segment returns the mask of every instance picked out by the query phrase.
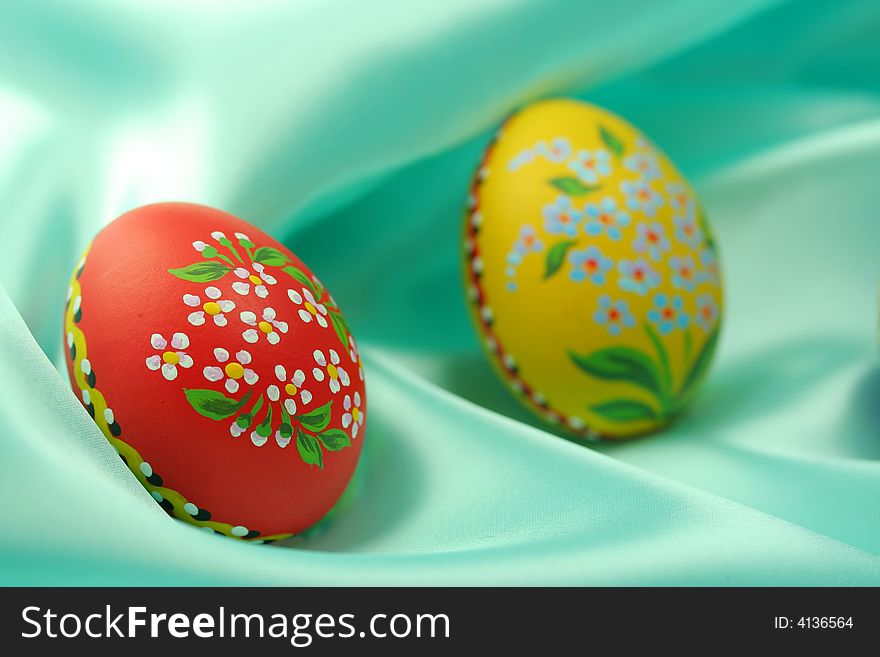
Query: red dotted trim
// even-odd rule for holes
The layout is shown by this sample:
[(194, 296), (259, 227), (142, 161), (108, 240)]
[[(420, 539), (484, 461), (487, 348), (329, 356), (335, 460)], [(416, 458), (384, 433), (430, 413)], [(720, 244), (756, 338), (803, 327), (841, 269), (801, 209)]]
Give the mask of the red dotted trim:
[(479, 227), (474, 225), (473, 215), (480, 211), (480, 187), (483, 180), (482, 173), (508, 123), (517, 115), (515, 111), (505, 119), (488, 144), (472, 179), (467, 207), (465, 211), (465, 245), (468, 258), (466, 273), (469, 302), (474, 305), (474, 316), (480, 324), (485, 338), (484, 347), (497, 362), (499, 371), (503, 372), (510, 385), (533, 411), (554, 425), (564, 425), (565, 430), (584, 439), (610, 438), (586, 426), (577, 429), (571, 425), (571, 416), (567, 416), (551, 408), (543, 396), (520, 376), (515, 361), (499, 340), (493, 328), (493, 318), (484, 316), (484, 309), (492, 310), (488, 303), (485, 291), (481, 284), (481, 273), (474, 263), (482, 260), (477, 241)]

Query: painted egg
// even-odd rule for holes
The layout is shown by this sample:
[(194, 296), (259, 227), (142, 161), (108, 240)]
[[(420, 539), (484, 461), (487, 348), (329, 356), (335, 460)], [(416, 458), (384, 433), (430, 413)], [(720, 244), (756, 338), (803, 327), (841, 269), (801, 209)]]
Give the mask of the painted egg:
[(722, 285), (715, 242), (704, 210), (693, 190), (670, 160), (633, 126), (607, 110), (572, 100), (561, 99), (538, 102), (514, 114), (503, 124), (488, 149), (473, 181), (464, 226), (465, 274), (472, 314), (488, 355), (504, 382), (527, 408), (570, 433), (586, 438), (621, 438), (649, 432), (667, 424), (691, 399), (707, 373), (716, 345), (722, 311)]
[(256, 542), (268, 542), (299, 533), (320, 520), (343, 493), (358, 460), (365, 430), (366, 402), (362, 361), (339, 307), (315, 275), (288, 249), (255, 227), (227, 213), (198, 205), (170, 203), (142, 207), (119, 217), (98, 234), (77, 265), (71, 279), (64, 319), (66, 358), (72, 386), (91, 416), (140, 482), (170, 515), (210, 531)]

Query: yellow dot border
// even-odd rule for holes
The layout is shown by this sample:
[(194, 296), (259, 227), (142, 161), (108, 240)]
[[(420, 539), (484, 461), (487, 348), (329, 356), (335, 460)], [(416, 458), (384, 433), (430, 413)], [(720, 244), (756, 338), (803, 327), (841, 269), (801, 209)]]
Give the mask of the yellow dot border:
[[(113, 435), (105, 416), (105, 411), (109, 406), (103, 394), (96, 388), (89, 385), (81, 366), (82, 361), (87, 358), (88, 353), (85, 335), (76, 322), (73, 300), (82, 295), (79, 277), (84, 268), (91, 244), (89, 244), (84, 251), (70, 280), (69, 296), (65, 311), (65, 336), (71, 336), (75, 355), (72, 361), (72, 373), (80, 393), (87, 390), (93, 410), (93, 419), (107, 440), (124, 459), (129, 469), (141, 484), (154, 498), (158, 495), (170, 504), (171, 510), (164, 507), (167, 513), (173, 517), (198, 527), (241, 540), (256, 543), (265, 543), (290, 538), (293, 533), (285, 533), (247, 538), (235, 535), (231, 532), (237, 525), (211, 520), (197, 520), (183, 508), (190, 501), (173, 488), (151, 484), (141, 470), (141, 466), (145, 461), (136, 449), (117, 436)], [(70, 349), (70, 343), (65, 341), (65, 348)]]

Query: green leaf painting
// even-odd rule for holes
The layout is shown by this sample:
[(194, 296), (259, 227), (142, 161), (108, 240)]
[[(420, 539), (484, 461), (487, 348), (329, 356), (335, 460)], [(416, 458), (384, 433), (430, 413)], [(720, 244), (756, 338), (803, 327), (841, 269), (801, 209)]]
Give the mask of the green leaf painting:
[(292, 422), (289, 414), (285, 406), (283, 405), (281, 406), (282, 416), (282, 423), (279, 429), (282, 438), (290, 438), (293, 434)]
[(306, 429), (316, 432), (322, 431), (328, 426), (331, 415), (331, 406), (332, 402), (327, 402), (326, 404), (305, 414), (297, 415), (294, 418), (301, 423)]
[[(323, 299), (325, 291), (323, 287), (315, 280), (310, 279), (303, 271), (293, 265), (287, 265), (282, 270), (293, 278), (311, 292), (314, 298), (319, 301)], [(331, 307), (327, 311), (335, 333), (344, 349), (348, 350), (349, 346), (349, 331), (345, 321), (342, 315), (338, 309)]]
[(254, 261), (259, 262), (265, 265), (279, 267), (283, 266), (288, 262), (288, 258), (280, 251), (272, 247), (260, 247), (254, 252), (253, 257)]
[(600, 137), (607, 147), (618, 157), (622, 155), (624, 151), (624, 147), (623, 144), (616, 136), (603, 126), (600, 126)]
[(321, 295), (319, 295), (317, 290), (313, 283), (306, 275), (303, 271), (292, 265), (288, 265), (281, 270), (286, 273), (310, 290), (316, 299), (319, 299)]
[(325, 289), (319, 280), (315, 277), (311, 281), (317, 294), (315, 298), (320, 299), (324, 297)]
[(232, 268), (219, 262), (209, 261), (194, 263), (181, 268), (173, 269), (168, 269), (168, 272), (181, 279), (192, 282), (209, 282), (217, 280), (224, 277)]
[(242, 399), (237, 401), (227, 397), (219, 392), (206, 389), (184, 389), (185, 396), (192, 407), (203, 416), (216, 420), (221, 420), (231, 417), (246, 404), (252, 394), (249, 390)]
[[(249, 436), (256, 446), (263, 446), (273, 434), (277, 436), (278, 447), (284, 449), (295, 436), (297, 453), (305, 463), (323, 469), (325, 452), (336, 452), (352, 446), (352, 438), (343, 428), (330, 427), (332, 416), (332, 400), (316, 408), (302, 409), (300, 413), (292, 415), (276, 390), (274, 396), (267, 388), (262, 395), (249, 389), (238, 399), (226, 396), (227, 390), (184, 388), (183, 392), (189, 405), (199, 414), (216, 421), (233, 420), (229, 428), (233, 437), (241, 436), (243, 432), (253, 430)], [(348, 353), (350, 333), (343, 317), (333, 300), (319, 282), (291, 262), (291, 258), (278, 248), (267, 246), (258, 247), (246, 236), (236, 233), (237, 246), (220, 231), (210, 234), (215, 244), (193, 243), (205, 260), (167, 271), (173, 276), (192, 283), (209, 283), (220, 280), (237, 267), (236, 260), (244, 264), (246, 258), (253, 263), (280, 269), (306, 291), (302, 293), (314, 307), (310, 312), (321, 313), (320, 321), (329, 320), (346, 354)], [(93, 388), (95, 384), (93, 372), (88, 382)]]
[(338, 429), (330, 429), (318, 434), (318, 438), (325, 448), (330, 451), (338, 451), (351, 445), (351, 441), (348, 435), (345, 431)]
[(570, 248), (577, 243), (573, 240), (563, 240), (555, 244), (547, 251), (544, 278), (545, 280), (557, 273), (562, 266), (566, 255)]
[(665, 392), (664, 397), (670, 393), (673, 387), (672, 372), (668, 355), (662, 341), (650, 323), (645, 323), (644, 328), (657, 354), (660, 367), (660, 372), (662, 379), (662, 390)]
[(598, 379), (613, 381), (625, 381), (641, 387), (661, 399), (665, 397), (665, 388), (658, 369), (653, 361), (646, 355), (640, 351), (629, 347), (617, 346), (612, 346), (582, 356), (572, 352), (569, 355), (573, 363), (583, 371)]
[(297, 433), (296, 443), (300, 456), (305, 463), (312, 465), (316, 465), (323, 470), (323, 457), (320, 444), (314, 436), (306, 433), (300, 429)]
[(604, 348), (585, 355), (569, 352), (572, 363), (585, 373), (600, 380), (631, 383), (648, 393), (653, 401), (653, 405), (639, 399), (614, 399), (589, 406), (590, 410), (605, 419), (617, 422), (632, 422), (650, 420), (663, 420), (676, 413), (682, 408), (708, 370), (717, 344), (719, 329), (718, 325), (709, 334), (695, 358), (690, 362), (690, 355), (693, 338), (689, 330), (683, 335), (685, 361), (684, 374), (681, 385), (676, 389), (668, 352), (661, 337), (648, 322), (643, 327), (652, 345), (656, 358), (631, 347), (615, 346)]
[[(254, 417), (262, 407), (264, 402), (264, 396), (261, 394), (249, 412), (240, 416), (236, 419), (236, 423), (240, 428), (245, 429), (249, 427), (253, 421)], [(243, 405), (245, 400), (242, 400)]]
[(257, 434), (261, 436), (266, 437), (270, 436), (272, 432), (272, 407), (268, 406), (267, 414), (262, 423), (259, 424), (255, 430)]
[(702, 379), (708, 370), (710, 364), (716, 347), (719, 334), (719, 326), (716, 326), (703, 345), (693, 362), (684, 380), (680, 394), (682, 400), (686, 399), (691, 391)]
[(344, 319), (340, 312), (330, 309), (329, 314), (335, 333), (343, 346), (347, 351), (349, 346), (348, 341), (348, 330)]
[(549, 183), (564, 193), (571, 196), (582, 196), (599, 190), (602, 186), (594, 186), (586, 185), (577, 178), (571, 177), (562, 177), (551, 179)]

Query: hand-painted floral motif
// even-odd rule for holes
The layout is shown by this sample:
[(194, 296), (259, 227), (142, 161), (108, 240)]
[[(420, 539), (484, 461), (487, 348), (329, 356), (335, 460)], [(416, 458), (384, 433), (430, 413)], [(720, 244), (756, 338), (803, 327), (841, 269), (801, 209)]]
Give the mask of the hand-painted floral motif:
[[(530, 137), (545, 124), (562, 126), (571, 118), (573, 132), (556, 161), (534, 148), (519, 151), (489, 183), (477, 175), (472, 184), (465, 227), (466, 253), (481, 268), (468, 267), (471, 306), (491, 358), (496, 362), (511, 387), (537, 414), (589, 439), (598, 431), (631, 435), (665, 423), (691, 397), (707, 369), (717, 341), (720, 285), (714, 242), (704, 212), (685, 180), (646, 137), (595, 107), (575, 108), (570, 100), (558, 102), (558, 125), (547, 117), (549, 101), (536, 114), (543, 118), (523, 119)], [(562, 346), (566, 364), (555, 371), (562, 380), (570, 366), (595, 379), (640, 387), (643, 393), (627, 398), (626, 387), (610, 386), (608, 392), (622, 397), (603, 400), (604, 387), (586, 387), (589, 418), (578, 417), (570, 391), (554, 390), (547, 366), (528, 361), (531, 338), (511, 326), (542, 326), (548, 340), (554, 340), (554, 327), (529, 322), (517, 302), (530, 307), (540, 295), (541, 287), (554, 307), (551, 316), (560, 318), (560, 303), (573, 310), (587, 302), (592, 326), (585, 330), (582, 347), (593, 344), (593, 351), (584, 353)], [(505, 123), (480, 167), (491, 166), (493, 153), (510, 153), (516, 129)], [(512, 249), (500, 255), (489, 239), (499, 233), (509, 235), (518, 230)], [(508, 368), (514, 353), (527, 355), (523, 369), (533, 380), (525, 380), (518, 367)], [(597, 325), (617, 340), (604, 339), (596, 331)], [(567, 335), (572, 327), (567, 320), (557, 333)], [(498, 288), (512, 294), (492, 298)], [(586, 125), (572, 119), (582, 111)]]
[[(325, 383), (319, 387), (311, 378), (312, 352), (317, 346), (326, 354), (338, 339), (346, 354), (356, 348), (334, 299), (300, 261), (280, 245), (258, 246), (250, 237), (258, 230), (237, 230), (246, 224), (222, 212), (183, 204), (162, 204), (136, 210), (108, 226), (96, 239), (91, 253), (98, 263), (81, 277), (85, 256), (77, 265), (65, 300), (64, 350), (71, 382), (84, 407), (135, 476), (168, 514), (209, 531), (255, 542), (269, 542), (309, 528), (335, 501), (349, 476), (361, 447), (352, 448), (352, 407), (345, 409), (343, 395), (364, 397), (363, 384), (356, 380), (334, 400)], [(323, 322), (313, 315), (310, 326), (296, 320), (295, 340), (283, 335), (291, 318), (301, 307), (273, 290), (295, 289), (318, 309)], [(115, 260), (135, 277), (108, 284), (106, 273)], [(267, 337), (261, 346), (249, 347), (241, 333), (250, 328)], [(325, 458), (334, 462), (320, 477), (300, 475), (310, 468), (322, 470)], [(247, 506), (253, 523), (229, 522)], [(132, 350), (116, 348), (119, 335), (133, 337)], [(279, 504), (265, 505), (255, 492), (254, 483)], [(146, 315), (139, 295), (149, 289), (152, 302)], [(274, 332), (283, 340), (277, 348), (267, 346)], [(254, 324), (240, 324), (244, 312), (252, 312)], [(132, 244), (131, 234), (138, 235), (138, 249), (120, 247)], [(297, 503), (307, 495), (311, 511)], [(274, 455), (261, 455), (257, 450), (280, 450)], [(263, 333), (260, 322), (267, 322), (272, 330)], [(85, 332), (95, 342), (87, 350)], [(283, 375), (276, 384), (278, 363)], [(262, 234), (256, 239), (274, 243)], [(363, 415), (366, 403), (357, 406)]]
[(675, 296), (670, 299), (665, 294), (657, 294), (654, 298), (654, 307), (647, 312), (648, 319), (656, 325), (661, 335), (666, 335), (676, 328), (683, 329), (687, 328), (689, 321), (689, 315), (683, 310), (684, 302), (680, 296)]
[(316, 301), (311, 291), (306, 288), (301, 288), (300, 292), (289, 288), (288, 293), (289, 298), (296, 304), (302, 306), (298, 311), (298, 315), (303, 322), (308, 323), (314, 321), (324, 329), (329, 325), (326, 318), (328, 313), (327, 308), (322, 304)]
[(661, 260), (662, 256), (670, 249), (670, 243), (668, 239), (665, 235), (663, 225), (658, 222), (652, 222), (651, 224), (643, 223), (638, 224), (636, 228), (637, 232), (637, 236), (633, 243), (633, 248), (636, 253), (646, 253), (652, 260), (657, 261)]
[(225, 348), (218, 347), (213, 350), (215, 358), (221, 366), (206, 366), (203, 370), (204, 377), (211, 382), (218, 382), (225, 379), (224, 386), (227, 391), (234, 394), (239, 390), (242, 381), (249, 385), (255, 384), (259, 378), (255, 371), (247, 366), (251, 364), (252, 358), (251, 354), (245, 350), (240, 350), (235, 353), (235, 359), (231, 361), (229, 352)]
[(685, 207), (682, 214), (676, 214), (673, 218), (676, 230), (676, 238), (682, 243), (687, 245), (692, 248), (697, 248), (704, 240), (703, 234), (696, 222), (693, 203), (689, 203)]
[(719, 273), (716, 255), (714, 249), (706, 247), (700, 250), (699, 255), (700, 262), (705, 272), (704, 280), (716, 284), (719, 280)]
[(543, 250), (543, 244), (537, 236), (535, 229), (532, 226), (526, 225), (521, 227), (519, 237), (514, 246), (514, 252), (521, 257), (531, 252), (539, 252)]
[(569, 141), (563, 137), (556, 137), (548, 144), (542, 141), (537, 144), (535, 148), (537, 154), (543, 156), (551, 162), (558, 163), (565, 161), (571, 154), (571, 147)]
[[(323, 466), (322, 450), (336, 451), (350, 444), (340, 430), (328, 428), (331, 403), (307, 411), (314, 396), (307, 386), (305, 369), (288, 370), (280, 363), (273, 368), (279, 383), (270, 383), (256, 399), (254, 385), (260, 378), (251, 364), (251, 353), (245, 350), (236, 351), (234, 361), (226, 348), (218, 347), (213, 351), (218, 364), (203, 366), (203, 377), (209, 383), (223, 383), (223, 389), (230, 394), (240, 394), (245, 385), (248, 391), (238, 399), (228, 398), (212, 390), (188, 389), (186, 394), (191, 406), (202, 414), (217, 420), (235, 416), (230, 426), (230, 434), (237, 438), (247, 432), (254, 446), (263, 447), (273, 435), (278, 446), (284, 448), (295, 438), (301, 458), (309, 464)], [(361, 381), (362, 367), (351, 337), (335, 301), (316, 278), (307, 276), (289, 261), (283, 253), (271, 247), (257, 247), (245, 233), (235, 232), (237, 245), (219, 230), (210, 235), (216, 246), (205, 241), (195, 241), (192, 246), (205, 260), (169, 272), (190, 282), (217, 282), (231, 274), (235, 279), (229, 287), (243, 297), (253, 292), (259, 299), (268, 297), (270, 288), (278, 283), (278, 272), (289, 275), (295, 286), (287, 289), (287, 295), (300, 321), (324, 328), (331, 326), (346, 350), (355, 353)], [(265, 307), (258, 313), (247, 309), (239, 313), (237, 318), (245, 325), (240, 335), (247, 343), (256, 344), (264, 337), (269, 344), (277, 345), (289, 330), (289, 324), (280, 318), (274, 305)], [(202, 309), (190, 314), (190, 323), (205, 323), (210, 315), (218, 326), (228, 325), (230, 318), (225, 315), (236, 308), (235, 302), (223, 298), (222, 288), (215, 284), (206, 287), (203, 293), (186, 295), (183, 300), (189, 307)], [(352, 383), (335, 349), (328, 349), (328, 357), (318, 350), (313, 356), (318, 367), (312, 367), (315, 381), (327, 383), (333, 395)], [(161, 356), (149, 359), (148, 366), (161, 366)], [(525, 232), (522, 237), (531, 249), (536, 246)]]
[(245, 427), (240, 426), (237, 420), (236, 420), (231, 423), (230, 428), (230, 434), (235, 438), (239, 437), (246, 431)]
[(211, 318), (216, 326), (226, 326), (228, 322), (225, 314), (233, 311), (236, 305), (233, 301), (221, 298), (222, 293), (216, 286), (207, 286), (204, 291), (205, 298), (203, 304), (203, 299), (197, 294), (185, 294), (182, 299), (187, 306), (201, 309), (191, 312), (188, 316), (189, 323), (195, 326), (200, 326), (206, 323), (206, 316)]
[(573, 237), (577, 234), (578, 229), (578, 225), (581, 220), (581, 212), (575, 209), (569, 196), (560, 195), (553, 203), (547, 205), (543, 208), (544, 224), (546, 231), (551, 234), (563, 234)]
[(261, 298), (266, 298), (269, 294), (267, 286), (276, 285), (277, 279), (266, 271), (265, 266), (261, 263), (255, 262), (252, 264), (253, 272), (244, 267), (238, 267), (234, 270), (234, 274), (242, 280), (232, 283), (232, 289), (240, 295), (249, 295), (252, 286), (255, 294)]
[(595, 246), (591, 246), (582, 250), (574, 250), (569, 253), (569, 261), (572, 266), (570, 274), (570, 278), (577, 282), (588, 280), (598, 285), (604, 284), (606, 272), (610, 270), (613, 264), (611, 259), (603, 256), (600, 250)]
[[(200, 283), (219, 281), (231, 273), (240, 280), (234, 281), (231, 286), (234, 291), (243, 296), (247, 296), (253, 290), (258, 297), (265, 298), (269, 295), (268, 287), (277, 284), (277, 273), (282, 272), (311, 294), (319, 314), (329, 319), (340, 342), (346, 347), (350, 333), (336, 303), (320, 282), (314, 277), (309, 278), (280, 251), (272, 247), (258, 247), (243, 233), (236, 233), (237, 247), (220, 231), (213, 231), (212, 236), (219, 248), (200, 240), (193, 242), (193, 246), (205, 260), (175, 269), (169, 269), (169, 273), (183, 280)], [(276, 336), (281, 328), (274, 325)], [(287, 293), (291, 300), (295, 300), (293, 295)], [(263, 320), (271, 324), (272, 320)]]
[(644, 181), (651, 181), (660, 178), (661, 174), (657, 157), (653, 152), (642, 151), (634, 154), (624, 159), (624, 167), (639, 174)]
[(610, 335), (615, 336), (620, 335), (622, 328), (631, 328), (635, 326), (635, 320), (629, 309), (627, 301), (622, 299), (614, 301), (608, 295), (603, 295), (599, 297), (599, 306), (593, 316), (595, 323), (606, 326)]
[(271, 401), (278, 401), (283, 393), (284, 401), (284, 405), (288, 412), (293, 415), (297, 412), (297, 408), (296, 397), (298, 396), (302, 405), (307, 406), (311, 401), (313, 397), (311, 392), (304, 388), (306, 377), (305, 373), (300, 369), (295, 370), (289, 378), (286, 368), (280, 364), (275, 367), (275, 374), (282, 387), (280, 388), (274, 384), (269, 388), (268, 395)]
[(152, 334), (150, 342), (151, 346), (162, 353), (152, 355), (146, 359), (146, 365), (151, 370), (160, 370), (165, 379), (172, 381), (178, 377), (178, 367), (187, 369), (193, 366), (193, 360), (184, 350), (190, 345), (189, 338), (183, 333), (177, 332), (172, 335), (170, 347), (167, 340), (160, 334)]
[[(265, 433), (261, 425), (252, 431), (250, 435), (251, 441), (254, 445), (258, 447), (262, 447), (268, 440), (269, 435), (264, 435)], [(271, 428), (268, 433), (271, 435)]]
[(243, 323), (254, 328), (247, 329), (242, 333), (242, 337), (249, 343), (257, 343), (261, 334), (264, 335), (269, 343), (274, 345), (280, 343), (281, 335), (287, 333), (289, 327), (286, 322), (278, 320), (275, 311), (272, 307), (267, 307), (263, 309), (260, 321), (258, 321), (257, 315), (250, 311), (245, 311), (240, 314), (240, 318)]
[(516, 275), (517, 268), (528, 254), (541, 252), (544, 248), (544, 244), (537, 236), (537, 232), (533, 226), (529, 225), (522, 225), (519, 231), (518, 239), (515, 242), (511, 251), (507, 254), (506, 259), (508, 266), (505, 272), (508, 278), (507, 289), (512, 292), (516, 291), (517, 287), (514, 279)]
[(650, 290), (658, 286), (661, 279), (657, 271), (647, 262), (643, 259), (638, 259), (634, 261), (624, 260), (619, 262), (618, 267), (620, 275), (619, 282), (621, 289), (641, 295), (645, 295)]
[(699, 279), (697, 270), (692, 256), (688, 255), (683, 257), (676, 256), (669, 258), (668, 263), (670, 269), (672, 273), (671, 278), (673, 285), (677, 288), (692, 292)]
[(586, 234), (593, 236), (600, 236), (604, 231), (612, 240), (620, 240), (622, 229), (629, 225), (630, 217), (628, 213), (620, 209), (614, 197), (608, 196), (599, 203), (588, 203), (585, 208), (585, 213), (588, 218), (584, 227)]
[(316, 350), (313, 355), (315, 361), (318, 366), (313, 368), (313, 375), (315, 379), (320, 382), (327, 378), (330, 390), (334, 394), (338, 393), (343, 385), (346, 387), (350, 385), (350, 379), (348, 374), (345, 369), (340, 366), (340, 358), (338, 354), (335, 350), (329, 349), (329, 361), (322, 351)]
[[(244, 261), (239, 252), (230, 239), (221, 231), (213, 231), (210, 236), (218, 246), (211, 245), (201, 240), (197, 240), (192, 243), (194, 249), (207, 259), (218, 259), (229, 265), (230, 268), (235, 268), (235, 261), (244, 265)], [(250, 255), (250, 250), (255, 246), (243, 233), (236, 233), (235, 236), (240, 246)]]
[(517, 154), (508, 164), (508, 170), (514, 171), (527, 164), (535, 160), (536, 157), (542, 157), (551, 162), (558, 163), (564, 162), (570, 157), (572, 150), (569, 140), (563, 137), (556, 137), (548, 143), (544, 141), (540, 141), (532, 148), (526, 149)]
[(584, 150), (579, 150), (574, 158), (568, 163), (568, 167), (573, 171), (582, 182), (589, 184), (594, 184), (598, 182), (600, 177), (609, 175), (611, 171), (610, 156), (608, 151), (602, 149), (598, 149), (594, 151)]
[(621, 188), (626, 196), (627, 206), (634, 211), (641, 211), (647, 216), (653, 218), (663, 203), (662, 197), (659, 193), (652, 189), (646, 181), (642, 180), (635, 181), (622, 181)]
[(687, 189), (683, 184), (676, 183), (666, 185), (667, 196), (671, 207), (675, 211), (683, 211), (692, 201), (691, 197)]
[(292, 434), (288, 435), (283, 434), (279, 428), (274, 435), (277, 444), (281, 449), (286, 448), (293, 438)]
[(342, 424), (345, 429), (350, 429), (352, 439), (356, 438), (359, 430), (363, 424), (365, 419), (365, 415), (361, 408), (361, 398), (359, 393), (355, 391), (354, 396), (346, 395), (344, 399), (343, 405), (345, 412), (342, 417)]
[(364, 372), (363, 363), (357, 346), (353, 336), (349, 336), (349, 353), (352, 363), (357, 366), (359, 378), (362, 382), (364, 379)]
[(717, 303), (711, 295), (707, 294), (703, 294), (698, 297), (696, 301), (697, 309), (695, 315), (695, 321), (704, 331), (709, 332), (715, 325), (717, 321), (719, 312)]

